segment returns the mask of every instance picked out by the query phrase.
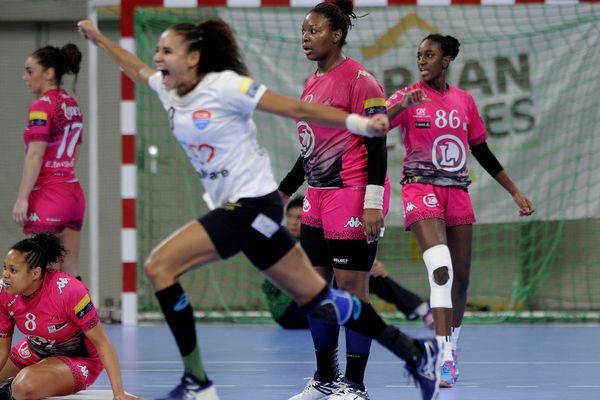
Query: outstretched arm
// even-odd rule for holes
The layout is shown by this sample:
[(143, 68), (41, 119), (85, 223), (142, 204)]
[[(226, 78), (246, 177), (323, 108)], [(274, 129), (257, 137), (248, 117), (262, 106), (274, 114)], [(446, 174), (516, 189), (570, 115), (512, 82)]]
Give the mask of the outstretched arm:
[(112, 387), (113, 395), (113, 400), (131, 400), (140, 399), (142, 398), (125, 393), (123, 388), (120, 368), (117, 354), (100, 321), (95, 327), (85, 332), (86, 337), (94, 344), (104, 365)]
[(90, 40), (99, 47), (103, 48), (123, 70), (130, 79), (148, 85), (148, 80), (156, 71), (147, 65), (135, 55), (111, 41), (101, 33), (91, 20), (86, 19), (78, 22), (77, 26), (81, 36), (86, 39)]
[(258, 103), (257, 108), (263, 111), (294, 119), (308, 121), (326, 127), (345, 128), (356, 134), (369, 137), (382, 136), (386, 134), (389, 127), (389, 122), (386, 114), (379, 114), (371, 118), (362, 117), (356, 114), (349, 114), (333, 107), (320, 104), (307, 103), (267, 90)]

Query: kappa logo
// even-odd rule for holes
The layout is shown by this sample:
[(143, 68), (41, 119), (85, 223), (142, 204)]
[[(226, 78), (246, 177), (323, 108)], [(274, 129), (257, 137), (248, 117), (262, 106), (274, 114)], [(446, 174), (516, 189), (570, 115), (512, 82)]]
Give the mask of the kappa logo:
[(79, 369), (80, 369), (83, 376), (87, 379), (89, 372), (88, 368), (84, 365), (78, 365)]
[(406, 207), (406, 211), (407, 213), (412, 211), (418, 208), (418, 207), (411, 202), (409, 201)]
[(359, 217), (350, 217), (350, 218), (344, 226), (344, 228), (349, 228), (347, 227), (353, 228), (357, 228), (363, 226), (363, 224)]
[(39, 222), (41, 220), (37, 213), (34, 212), (30, 214), (29, 213), (28, 220), (31, 222)]
[(61, 277), (63, 278), (59, 278), (56, 283), (60, 294), (62, 295), (62, 290), (66, 287), (70, 280), (69, 278)]

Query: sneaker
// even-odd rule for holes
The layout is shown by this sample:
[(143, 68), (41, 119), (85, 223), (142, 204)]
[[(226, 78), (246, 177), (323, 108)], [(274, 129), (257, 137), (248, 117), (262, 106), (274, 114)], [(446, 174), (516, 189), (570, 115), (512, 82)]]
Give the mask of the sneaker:
[(441, 362), (441, 352), (435, 337), (428, 339), (417, 339), (415, 340), (421, 352), (421, 357), (414, 363), (407, 363), (405, 367), (408, 372), (413, 378), (421, 391), (422, 400), (433, 400), (437, 398), (439, 390), (439, 386), (440, 376), (438, 367)]
[(435, 325), (433, 315), (431, 308), (429, 308), (427, 312), (422, 318), (424, 324), (427, 329), (433, 330), (435, 329)]
[(157, 400), (219, 400), (215, 387), (210, 380), (203, 384), (198, 381), (195, 377), (189, 374), (184, 374), (179, 385), (177, 386), (163, 398)]
[[(327, 400), (335, 393), (342, 390), (347, 386), (341, 375), (333, 382), (323, 381), (313, 378), (309, 380), (302, 392), (288, 399), (290, 400)], [(317, 374), (314, 375), (318, 378)]]
[(445, 361), (442, 365), (440, 371), (440, 388), (452, 388), (455, 382), (455, 375), (456, 369), (454, 361)]
[(362, 390), (356, 385), (352, 383), (346, 383), (346, 386), (335, 392), (332, 396), (328, 397), (328, 400), (370, 400), (370, 398), (366, 390), (367, 389)]

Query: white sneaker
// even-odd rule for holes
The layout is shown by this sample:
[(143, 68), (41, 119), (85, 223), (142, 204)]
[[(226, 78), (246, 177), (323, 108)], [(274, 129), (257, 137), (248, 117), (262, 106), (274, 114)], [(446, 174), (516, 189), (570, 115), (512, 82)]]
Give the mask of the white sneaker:
[(310, 379), (302, 392), (288, 399), (290, 400), (327, 400), (335, 393), (345, 387), (345, 382), (339, 377), (334, 381), (330, 382), (317, 380), (313, 378)]
[(353, 384), (348, 384), (344, 387), (338, 391), (328, 398), (328, 400), (371, 400), (366, 390), (361, 390)]

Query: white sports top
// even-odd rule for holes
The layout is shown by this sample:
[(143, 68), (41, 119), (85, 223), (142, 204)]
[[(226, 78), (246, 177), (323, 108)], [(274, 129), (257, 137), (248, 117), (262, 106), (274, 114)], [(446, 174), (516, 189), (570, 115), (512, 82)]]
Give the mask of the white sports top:
[(275, 191), (277, 188), (267, 151), (258, 145), (256, 134), (256, 128), (252, 116), (257, 104), (266, 91), (266, 87), (252, 79), (229, 70), (207, 74), (192, 91), (182, 97), (178, 96), (175, 90), (167, 90), (162, 83), (162, 73), (158, 72), (150, 77), (149, 84), (152, 89), (157, 92), (162, 103), (169, 116), (171, 128), (198, 174), (211, 200), (216, 207), (226, 202), (234, 202), (241, 198), (250, 197), (259, 197)]

